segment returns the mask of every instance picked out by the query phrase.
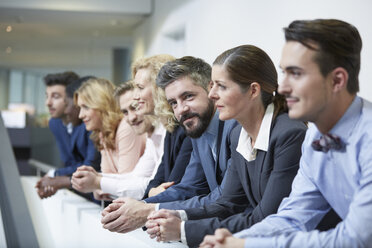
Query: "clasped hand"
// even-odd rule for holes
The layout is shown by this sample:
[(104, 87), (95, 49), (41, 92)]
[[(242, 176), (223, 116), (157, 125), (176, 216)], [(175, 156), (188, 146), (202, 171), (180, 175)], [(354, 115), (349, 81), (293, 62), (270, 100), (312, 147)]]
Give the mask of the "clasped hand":
[(100, 186), (101, 177), (102, 177), (93, 167), (89, 166), (80, 166), (72, 176), (71, 181), (72, 187), (77, 190), (84, 193), (89, 193), (102, 188)]
[(162, 210), (152, 212), (148, 217), (148, 221), (146, 222), (147, 232), (153, 240), (155, 237), (157, 241), (177, 241), (181, 240), (181, 220), (180, 216), (178, 212), (174, 210), (160, 209)]

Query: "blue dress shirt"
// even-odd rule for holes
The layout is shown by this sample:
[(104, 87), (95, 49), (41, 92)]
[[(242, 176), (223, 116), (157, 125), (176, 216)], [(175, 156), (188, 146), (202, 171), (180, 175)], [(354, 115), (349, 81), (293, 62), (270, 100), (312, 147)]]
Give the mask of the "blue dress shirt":
[(97, 168), (96, 164), (100, 164), (100, 157), (98, 151), (96, 150), (92, 141), (89, 137), (91, 133), (87, 131), (84, 122), (74, 127), (73, 128), (71, 135), (67, 132), (67, 129), (60, 118), (51, 118), (49, 122), (49, 127), (55, 138), (57, 143), (61, 159), (64, 163), (64, 167), (60, 168), (55, 171), (55, 176), (69, 176), (76, 171), (77, 167), (84, 165), (89, 165), (93, 166)]
[[(311, 146), (312, 141), (319, 138), (321, 134), (314, 125), (307, 132), (302, 148), (302, 157), (300, 163), (300, 168), (294, 180), (290, 196), (282, 201), (277, 214), (271, 215), (259, 223), (250, 228), (235, 234), (236, 237), (245, 238), (245, 247), (372, 247), (372, 128), (372, 104), (360, 97), (356, 97), (345, 113), (329, 133), (337, 135), (346, 143), (346, 151), (331, 150), (326, 153), (313, 150)], [(313, 229), (332, 206), (342, 220), (335, 228), (323, 233)]]
[[(197, 207), (214, 202), (221, 194), (221, 188), (224, 184), (225, 173), (230, 163), (230, 132), (238, 123), (234, 120), (229, 120), (224, 122), (223, 130), (218, 127), (223, 123), (218, 117), (218, 112), (216, 112), (211, 121), (206, 131), (198, 139), (191, 139), (193, 149), (190, 160), (183, 177), (180, 183), (169, 188), (165, 191), (153, 197), (144, 200), (149, 203), (161, 203), (159, 208), (174, 209), (183, 209)], [(218, 137), (221, 137), (219, 155), (219, 163), (217, 163), (217, 143)]]

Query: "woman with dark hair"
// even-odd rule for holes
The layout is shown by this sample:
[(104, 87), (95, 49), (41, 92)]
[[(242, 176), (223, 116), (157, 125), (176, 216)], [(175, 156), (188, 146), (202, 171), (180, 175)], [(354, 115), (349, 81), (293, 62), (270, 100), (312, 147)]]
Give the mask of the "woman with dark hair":
[(292, 181), (297, 172), (301, 155), (301, 147), (307, 127), (303, 122), (289, 119), (286, 104), (284, 97), (278, 94), (277, 72), (269, 56), (260, 48), (250, 45), (244, 45), (226, 51), (217, 57), (213, 64), (212, 73), (213, 85), (209, 93), (209, 97), (214, 100), (221, 120), (235, 119), (242, 125), (235, 128), (230, 136), (231, 140), (232, 161), (227, 173), (227, 179), (222, 191), (221, 197), (214, 203), (200, 208), (186, 209), (185, 212), (179, 211), (161, 210), (150, 215), (147, 224), (148, 232), (152, 238), (157, 237), (157, 241), (180, 240), (191, 247), (199, 245), (205, 235), (214, 233), (217, 228), (225, 227), (234, 232), (244, 229), (260, 221), (267, 216), (276, 212), (281, 201), (290, 194)]

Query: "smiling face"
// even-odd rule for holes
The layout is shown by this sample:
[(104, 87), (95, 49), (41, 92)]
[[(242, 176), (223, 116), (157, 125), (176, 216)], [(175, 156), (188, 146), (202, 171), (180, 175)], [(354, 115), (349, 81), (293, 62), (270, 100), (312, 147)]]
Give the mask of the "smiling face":
[(246, 111), (249, 106), (249, 97), (248, 90), (244, 94), (241, 90), (240, 86), (229, 78), (228, 73), (224, 67), (220, 65), (214, 65), (212, 68), (212, 76), (213, 86), (209, 93), (209, 98), (213, 99), (217, 108), (219, 111), (219, 118), (222, 120), (236, 119), (236, 120), (240, 121), (247, 118)]
[(145, 118), (143, 114), (142, 114), (137, 111), (138, 103), (137, 101), (133, 99), (134, 97), (135, 92), (133, 89), (122, 94), (119, 98), (119, 100), (120, 108), (123, 114), (125, 119), (130, 126), (132, 127), (136, 134), (140, 135), (145, 133), (147, 132), (151, 132), (153, 128), (152, 124), (149, 118)]
[(64, 112), (66, 107), (66, 103), (65, 98), (66, 95), (65, 90), (66, 87), (63, 85), (54, 85), (50, 86), (46, 86), (46, 97), (45, 104), (48, 108), (50, 114), (52, 118), (64, 118), (65, 116)]
[(84, 123), (87, 131), (100, 131), (102, 127), (101, 115), (99, 111), (88, 107), (81, 97), (78, 97), (77, 103), (80, 108), (79, 117)]
[(172, 108), (177, 119), (182, 127), (184, 128), (187, 135), (193, 138), (200, 137), (209, 125), (215, 111), (214, 102), (208, 98), (208, 92), (200, 86), (194, 84), (194, 82), (188, 77), (183, 77), (171, 83), (165, 87), (165, 94), (168, 102)]
[(154, 103), (152, 91), (153, 91), (153, 85), (151, 81), (151, 73), (150, 69), (146, 68), (143, 68), (138, 70), (134, 78), (135, 83), (137, 87), (134, 99), (139, 101), (138, 102), (139, 106), (138, 107), (138, 113), (143, 114), (150, 114), (154, 112)]
[(285, 44), (283, 50), (280, 65), (284, 74), (283, 80), (279, 86), (278, 93), (285, 95), (288, 105), (290, 118), (306, 121), (316, 122), (320, 119), (326, 119), (329, 114), (328, 108), (332, 93), (332, 82), (330, 74), (325, 77), (321, 74), (319, 67), (314, 61), (314, 56), (316, 55), (316, 51), (310, 49), (298, 42), (290, 41)]

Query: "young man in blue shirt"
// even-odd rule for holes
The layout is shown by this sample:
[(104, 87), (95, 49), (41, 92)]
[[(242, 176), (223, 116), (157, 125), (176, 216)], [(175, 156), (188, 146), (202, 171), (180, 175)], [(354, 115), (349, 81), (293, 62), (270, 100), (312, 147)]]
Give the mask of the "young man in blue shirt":
[[(356, 95), (359, 90), (358, 76), (360, 67), (360, 55), (362, 43), (359, 33), (355, 27), (343, 21), (330, 20), (294, 21), (285, 30), (286, 43), (284, 47), (280, 64), (284, 74), (283, 81), (279, 88), (279, 92), (286, 96), (290, 117), (315, 123), (307, 132), (302, 148), (302, 156), (298, 173), (294, 180), (290, 196), (282, 201), (277, 214), (270, 215), (261, 222), (232, 236), (227, 229), (218, 229), (213, 236), (206, 236), (200, 247), (370, 247), (372, 243), (372, 150), (372, 104)], [(330, 208), (334, 209), (342, 220), (335, 228), (325, 232), (313, 230)]]
[(45, 198), (55, 194), (58, 189), (63, 188), (68, 188), (71, 186), (70, 177), (80, 165), (91, 165), (99, 168), (100, 160), (100, 156), (89, 137), (90, 133), (85, 128), (85, 126), (78, 117), (79, 111), (76, 106), (74, 106), (72, 98), (75, 90), (88, 78), (83, 78), (79, 79), (78, 75), (73, 72), (63, 72), (65, 73), (49, 74), (44, 78), (46, 86), (46, 104), (52, 117), (49, 121), (49, 128), (55, 137), (64, 167), (51, 170), (42, 178), (37, 182), (36, 187), (40, 198)]

